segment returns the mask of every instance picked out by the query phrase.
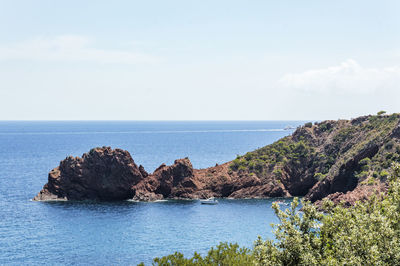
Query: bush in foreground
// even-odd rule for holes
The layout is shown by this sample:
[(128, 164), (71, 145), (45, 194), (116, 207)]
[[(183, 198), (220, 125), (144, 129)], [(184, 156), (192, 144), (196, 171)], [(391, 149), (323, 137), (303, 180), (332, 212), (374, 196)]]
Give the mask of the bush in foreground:
[(176, 252), (174, 254), (170, 255), (160, 258), (155, 258), (153, 261), (153, 265), (161, 265), (165, 266), (170, 265), (182, 265), (186, 266), (195, 265), (241, 265), (246, 266), (250, 265), (254, 265), (254, 258), (250, 249), (245, 248), (241, 248), (236, 244), (221, 243), (217, 246), (209, 250), (207, 255), (203, 257), (195, 252), (193, 258), (184, 258), (183, 254)]
[(335, 206), (329, 201), (324, 202), (325, 213), (318, 211), (316, 207), (308, 202), (302, 202), (302, 212), (299, 211), (299, 202), (296, 198), (287, 210), (280, 210), (277, 204), (272, 205), (280, 221), (279, 225), (274, 225), (276, 240), (270, 240), (264, 241), (260, 238), (256, 241), (253, 251), (240, 247), (236, 244), (222, 243), (215, 248), (211, 249), (205, 257), (195, 253), (192, 258), (184, 258), (183, 254), (177, 253), (164, 257), (154, 259), (153, 265), (400, 265), (400, 182), (398, 178), (400, 174), (400, 167), (397, 163), (394, 167), (394, 173), (391, 177), (387, 195), (377, 195), (364, 202), (350, 208), (345, 208), (339, 205)]

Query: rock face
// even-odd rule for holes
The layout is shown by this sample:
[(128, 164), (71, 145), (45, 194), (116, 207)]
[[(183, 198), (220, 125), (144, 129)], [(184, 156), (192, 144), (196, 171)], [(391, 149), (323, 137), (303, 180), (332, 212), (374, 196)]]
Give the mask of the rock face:
[(184, 159), (175, 160), (174, 164), (170, 166), (163, 164), (159, 167), (153, 173), (143, 180), (133, 188), (135, 192), (134, 199), (141, 200), (154, 200), (166, 198), (191, 198), (191, 194), (195, 192), (198, 188), (194, 180), (193, 169), (190, 159), (186, 158)]
[(367, 146), (361, 150), (355, 155), (347, 161), (340, 165), (338, 170), (336, 172), (332, 172), (332, 175), (322, 181), (315, 184), (306, 195), (307, 199), (313, 202), (321, 199), (333, 193), (345, 193), (353, 190), (357, 187), (358, 183), (358, 179), (355, 175), (355, 172), (360, 169), (359, 163), (362, 159), (367, 158), (371, 158), (379, 151), (379, 147), (378, 143), (374, 143)]
[(103, 147), (94, 149), (80, 157), (68, 157), (62, 161), (58, 167), (50, 171), (47, 183), (33, 200), (37, 201), (70, 200), (93, 200), (106, 201), (131, 199), (145, 201), (151, 201), (163, 199), (190, 199), (214, 197), (253, 198), (260, 198), (289, 196), (282, 185), (278, 186), (271, 183), (263, 184), (255, 175), (229, 175), (229, 163), (218, 165), (214, 167), (200, 170), (194, 169), (188, 158), (175, 160), (174, 164), (169, 166), (163, 164), (155, 170), (153, 174), (148, 174), (140, 164), (139, 168), (130, 156), (129, 152), (119, 149), (114, 150), (109, 147)]
[(49, 173), (48, 182), (33, 200), (122, 200), (131, 199), (147, 201), (163, 199), (189, 199), (215, 197), (238, 198), (258, 198), (303, 196), (307, 199), (318, 204), (326, 197), (337, 203), (344, 201), (348, 205), (352, 205), (358, 200), (364, 200), (374, 193), (385, 191), (391, 163), (400, 161), (400, 114), (381, 116), (365, 116), (350, 120), (326, 121), (312, 125), (308, 124), (298, 128), (292, 135), (281, 139), (274, 143), (239, 157), (231, 162), (204, 169), (194, 169), (188, 158), (176, 160), (171, 166), (163, 164), (150, 174), (141, 165), (137, 166), (128, 152), (120, 149), (112, 149), (108, 147), (96, 148), (80, 157), (68, 157)]
[(81, 157), (75, 157), (70, 156), (63, 160), (58, 167), (51, 170), (48, 176), (48, 182), (34, 199), (35, 200), (122, 200), (132, 198), (134, 194), (132, 187), (144, 178), (143, 173), (130, 156), (129, 152), (119, 149), (114, 150), (109, 147), (91, 149), (90, 153), (86, 153)]
[[(387, 188), (386, 184), (382, 183), (379, 183), (371, 185), (363, 185), (357, 186), (354, 190), (343, 193), (344, 192), (336, 192), (328, 195), (326, 198), (332, 201), (333, 203), (338, 204), (342, 203), (346, 206), (349, 207), (356, 204), (357, 201), (363, 201), (367, 200), (370, 196), (374, 194), (379, 195), (386, 192)], [(322, 202), (323, 201), (319, 200), (315, 202), (317, 206), (322, 206)]]

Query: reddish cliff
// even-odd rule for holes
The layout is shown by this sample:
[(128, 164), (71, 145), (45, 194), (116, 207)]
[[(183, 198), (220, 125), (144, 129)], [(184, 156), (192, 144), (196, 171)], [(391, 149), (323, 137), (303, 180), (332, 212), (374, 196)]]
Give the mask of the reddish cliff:
[(137, 166), (127, 151), (106, 147), (93, 149), (81, 157), (68, 157), (49, 173), (48, 182), (33, 200), (123, 200), (127, 199), (146, 200), (153, 200), (170, 198), (179, 199), (205, 198), (209, 197), (254, 198), (304, 196), (313, 202), (318, 202), (326, 197), (336, 202), (344, 201), (351, 205), (370, 196), (373, 192), (385, 192), (387, 178), (391, 172), (391, 163), (400, 161), (400, 115), (366, 116), (350, 120), (328, 121), (314, 124), (308, 123), (298, 129), (290, 136), (283, 138), (272, 144), (239, 157), (231, 162), (204, 169), (194, 169), (188, 158), (176, 160), (173, 165), (167, 166), (163, 164), (150, 174), (141, 166)]

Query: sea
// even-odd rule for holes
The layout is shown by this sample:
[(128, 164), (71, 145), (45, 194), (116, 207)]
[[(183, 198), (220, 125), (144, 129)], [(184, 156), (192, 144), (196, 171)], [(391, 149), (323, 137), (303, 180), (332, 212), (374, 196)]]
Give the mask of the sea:
[(212, 247), (222, 242), (237, 243), (241, 246), (251, 248), (258, 235), (266, 239), (274, 239), (271, 224), (279, 222), (270, 206), (275, 199), (245, 199), (241, 200), (219, 199), (219, 205), (202, 205), (196, 200), (179, 201), (173, 200), (158, 202), (35, 202), (31, 200), (42, 188), (47, 181), (48, 172), (69, 155), (80, 156), (94, 147), (107, 146), (128, 150), (137, 164), (142, 164), (149, 173), (163, 163), (172, 164), (175, 159), (188, 157), (195, 168), (204, 168), (229, 161), (240, 155), (271, 143), (294, 132), (286, 126), (295, 127), (305, 122), (299, 121), (0, 121), (0, 265), (135, 265), (142, 262), (150, 266), (153, 258), (167, 255), (178, 251), (189, 257), (196, 251), (203, 255)]

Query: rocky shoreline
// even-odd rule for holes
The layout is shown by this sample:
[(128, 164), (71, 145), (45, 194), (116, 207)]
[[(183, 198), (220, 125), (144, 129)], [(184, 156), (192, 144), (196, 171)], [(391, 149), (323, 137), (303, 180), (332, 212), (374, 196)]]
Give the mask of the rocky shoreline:
[(162, 164), (152, 173), (147, 173), (143, 166), (136, 164), (128, 151), (107, 147), (95, 148), (79, 157), (70, 156), (60, 162), (59, 166), (49, 172), (48, 182), (33, 200), (37, 201), (70, 200), (93, 200), (104, 201), (127, 200), (153, 201), (164, 199), (196, 199), (212, 197), (225, 198), (264, 198), (302, 196), (313, 202), (320, 203), (322, 199), (327, 198), (337, 203), (343, 202), (349, 206), (360, 200), (366, 199), (375, 192), (386, 192), (387, 171), (390, 175), (390, 165), (384, 160), (390, 157), (392, 161), (400, 160), (400, 114), (380, 116), (365, 116), (350, 120), (326, 121), (312, 125), (308, 123), (296, 129), (293, 134), (265, 147), (238, 157), (234, 161), (203, 169), (194, 169), (188, 158), (179, 159), (169, 166)]
[(89, 153), (84, 154), (80, 157), (74, 157), (70, 156), (63, 160), (58, 167), (50, 171), (48, 178), (48, 182), (33, 200), (38, 201), (71, 200), (97, 200), (101, 201), (124, 200), (130, 199), (142, 201), (152, 201), (164, 199), (197, 199), (213, 197), (246, 198), (262, 198), (291, 196), (284, 191), (283, 186), (274, 186), (263, 184), (253, 176), (229, 175), (229, 162), (227, 163), (204, 169), (194, 169), (188, 158), (175, 160), (174, 164), (169, 166), (162, 164), (152, 174), (147, 173), (142, 165), (137, 166), (134, 162), (128, 151), (106, 147), (93, 148)]

